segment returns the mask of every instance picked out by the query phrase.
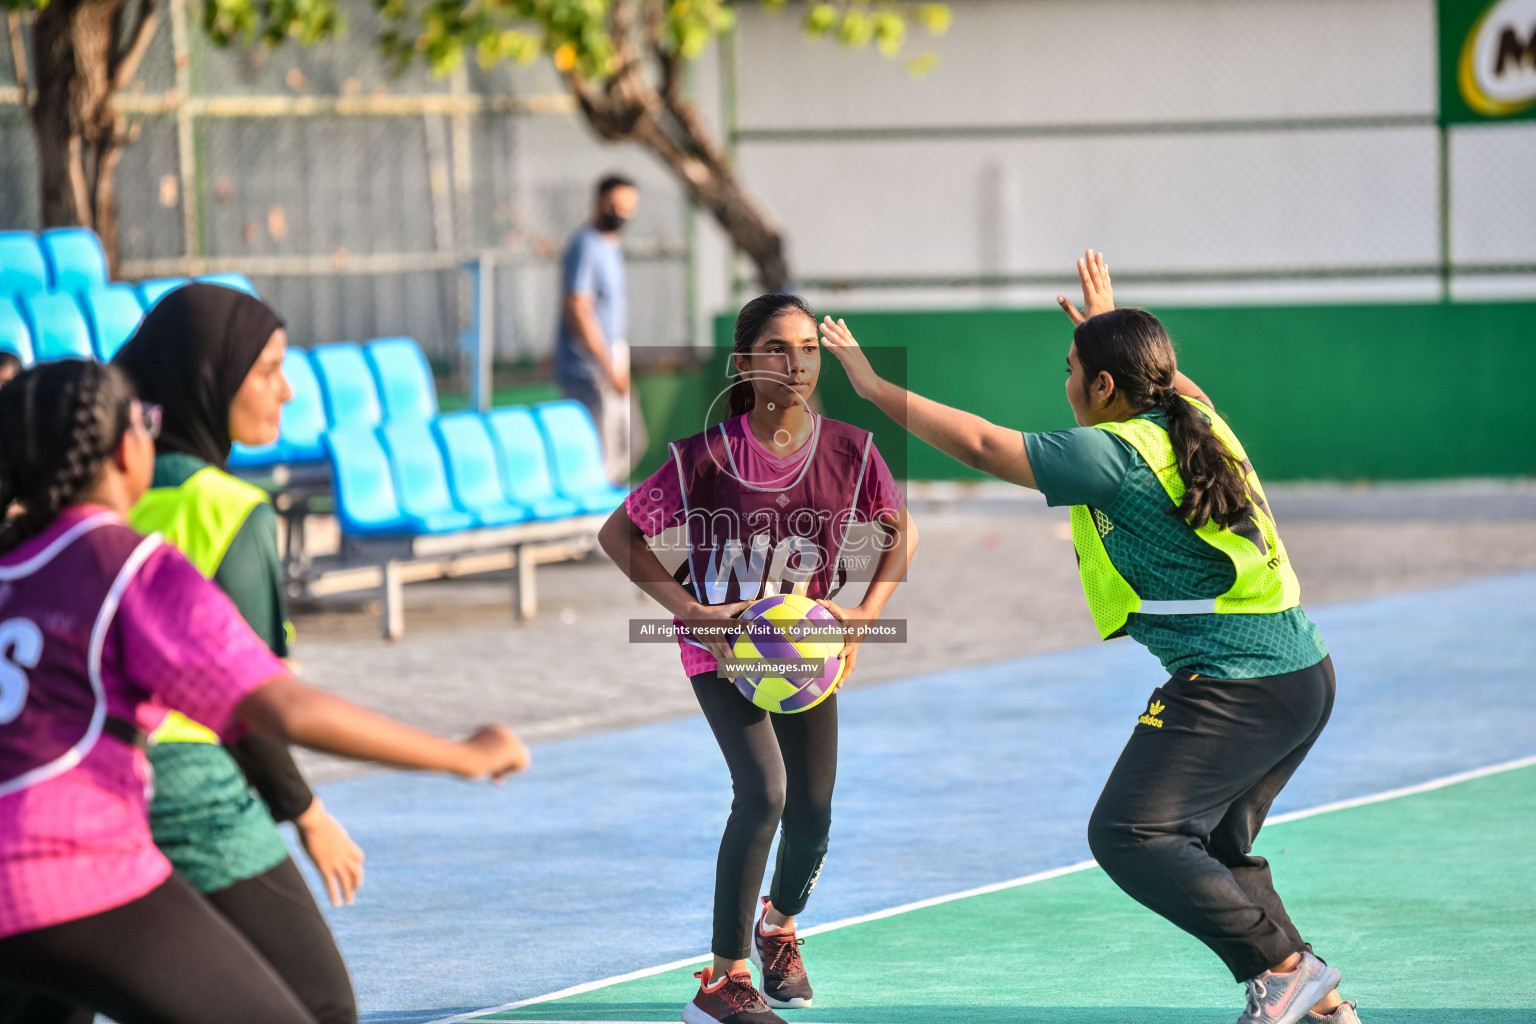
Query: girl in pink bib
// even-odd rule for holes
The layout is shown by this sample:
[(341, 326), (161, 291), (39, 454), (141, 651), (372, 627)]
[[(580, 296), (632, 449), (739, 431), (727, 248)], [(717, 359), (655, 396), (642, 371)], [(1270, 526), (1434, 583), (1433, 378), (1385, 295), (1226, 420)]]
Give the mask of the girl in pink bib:
[(503, 775), (527, 765), (528, 751), (506, 726), (487, 726), (465, 742), (451, 742), (411, 729), (299, 684), (245, 623), (228, 599), (171, 546), (133, 532), (122, 518), (151, 481), (159, 409), (138, 403), (123, 372), (97, 363), (64, 361), (40, 365), (0, 388), (0, 513), (10, 512), (0, 523), (0, 1018), (66, 1021), (98, 1011), (123, 1022), (296, 1024), (314, 1019), (259, 954), (176, 873), (152, 842), (146, 817), (150, 779), (143, 738), (172, 709), (229, 738), (250, 727), (345, 756), (474, 776)]
[[(683, 622), (725, 625), (756, 598), (793, 592), (815, 599), (842, 622), (874, 620), (903, 577), (918, 538), (900, 490), (867, 431), (814, 413), (807, 404), (819, 377), (820, 353), (815, 316), (803, 299), (773, 293), (750, 301), (738, 315), (725, 422), (669, 445), (669, 460), (630, 494), (601, 530), (599, 540), (623, 572)], [(683, 666), (730, 769), (734, 799), (720, 849), (715, 886), (711, 966), (700, 972), (700, 990), (681, 1013), (686, 1024), (783, 1024), (772, 1008), (810, 1007), (813, 993), (798, 950), (794, 917), (804, 909), (827, 853), (837, 752), (837, 694), (794, 714), (770, 713), (748, 701), (717, 670), (718, 659), (731, 657), (731, 642), (719, 636), (689, 638), (679, 631)], [(858, 562), (874, 566), (861, 604), (847, 609), (834, 602)], [(683, 557), (675, 574), (667, 572), (650, 544), (665, 535), (676, 538)], [(783, 825), (769, 896), (758, 898), (770, 846)], [(851, 638), (840, 654), (846, 679), (857, 657), (858, 641)], [(761, 987), (753, 985), (748, 958), (762, 970)]]

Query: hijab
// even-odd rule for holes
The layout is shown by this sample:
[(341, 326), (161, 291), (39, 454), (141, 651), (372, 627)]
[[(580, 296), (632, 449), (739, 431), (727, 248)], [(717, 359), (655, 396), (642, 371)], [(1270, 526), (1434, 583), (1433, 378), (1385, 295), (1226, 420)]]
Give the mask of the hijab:
[(183, 452), (225, 469), (231, 446), (229, 415), (233, 400), (275, 330), (284, 327), (284, 321), (261, 300), (238, 289), (196, 281), (167, 292), (151, 309), (112, 361), (130, 374), (141, 400), (161, 406), (164, 414), (156, 452)]

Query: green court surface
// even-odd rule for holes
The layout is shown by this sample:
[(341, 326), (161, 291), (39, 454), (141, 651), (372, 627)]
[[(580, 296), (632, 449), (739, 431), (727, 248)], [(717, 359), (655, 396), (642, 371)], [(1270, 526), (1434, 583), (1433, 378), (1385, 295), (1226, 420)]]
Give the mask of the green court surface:
[[(1254, 851), (1268, 857), (1293, 917), (1322, 956), (1344, 972), (1344, 997), (1359, 1000), (1363, 1021), (1403, 1024), (1526, 1024), (1536, 1017), (1536, 765), (1490, 774), (1440, 788), (1270, 824)], [(1210, 951), (1127, 898), (1095, 867), (808, 935), (802, 950), (816, 990), (815, 1007), (783, 1012), (790, 1024), (929, 1024), (1231, 1022), (1241, 1009), (1243, 994)], [(460, 1019), (492, 1021), (673, 1021), (696, 987), (689, 965), (567, 996)]]

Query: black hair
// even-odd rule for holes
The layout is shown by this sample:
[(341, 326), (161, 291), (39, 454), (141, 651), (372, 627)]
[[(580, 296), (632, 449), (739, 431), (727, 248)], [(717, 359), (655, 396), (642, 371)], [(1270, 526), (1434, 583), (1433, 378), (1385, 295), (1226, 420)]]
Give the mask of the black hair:
[[(0, 389), (0, 511), (0, 552), (9, 551), (45, 530), (63, 509), (79, 502), (95, 484), (104, 465), (129, 427), (135, 392), (126, 374), (116, 367), (91, 361), (70, 359), (44, 363), (27, 370)], [(7, 516), (13, 505), (20, 505), (20, 514)]]
[(596, 187), (596, 195), (599, 199), (618, 188), (626, 188), (638, 189), (638, 185), (630, 178), (621, 174), (613, 173), (607, 175), (600, 179)]
[[(785, 313), (800, 313), (810, 318), (814, 324), (817, 319), (815, 311), (805, 299), (789, 293), (779, 292), (761, 295), (751, 300), (742, 307), (735, 322), (733, 337), (733, 354), (747, 354), (758, 340), (771, 322)], [(727, 399), (727, 418), (733, 418), (749, 412), (754, 407), (754, 392), (751, 380), (743, 378), (733, 367), (732, 382)]]
[(1095, 380), (1100, 372), (1107, 372), (1131, 408), (1140, 411), (1156, 406), (1164, 412), (1179, 472), (1186, 490), (1174, 513), (1197, 529), (1209, 521), (1229, 529), (1255, 513), (1245, 474), (1226, 445), (1216, 436), (1207, 417), (1179, 395), (1175, 385), (1177, 367), (1174, 346), (1164, 326), (1147, 310), (1126, 307), (1099, 314), (1077, 326), (1073, 338), (1086, 383)]

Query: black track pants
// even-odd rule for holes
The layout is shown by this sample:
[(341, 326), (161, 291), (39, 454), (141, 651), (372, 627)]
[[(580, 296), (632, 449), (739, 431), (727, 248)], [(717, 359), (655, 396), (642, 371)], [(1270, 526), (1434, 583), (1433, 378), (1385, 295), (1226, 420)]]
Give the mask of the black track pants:
[(248, 940), (294, 992), (320, 1024), (357, 1024), (355, 997), (345, 963), (326, 922), (296, 864), (290, 857), (266, 872), (205, 896), (214, 906)]
[(251, 944), (179, 875), (174, 875), (142, 898), (97, 915), (0, 939), (0, 1021), (4, 1024), (88, 1024), (96, 1010), (123, 1024), (316, 1024), (315, 1019)]
[(1156, 690), (1106, 784), (1090, 821), (1088, 838), (1094, 856), (1112, 879), (1133, 898), (1208, 945), (1241, 982), (1258, 975), (1292, 954), (1309, 948), (1295, 928), (1274, 888), (1267, 861), (1248, 854), (1274, 800), (1306, 756), (1331, 716), (1336, 682), (1330, 657), (1310, 668), (1278, 676), (1233, 680), (1178, 674)]
[(810, 710), (791, 715), (771, 714), (742, 697), (731, 682), (712, 672), (692, 676), (692, 686), (729, 767), (733, 791), (732, 807), (718, 854), (713, 920), (712, 953), (733, 960), (746, 958), (762, 879), (773, 838), (782, 821), (782, 833), (769, 895), (775, 910), (791, 916), (802, 912), (827, 854), (837, 755), (836, 694)]

